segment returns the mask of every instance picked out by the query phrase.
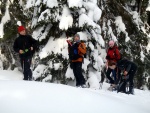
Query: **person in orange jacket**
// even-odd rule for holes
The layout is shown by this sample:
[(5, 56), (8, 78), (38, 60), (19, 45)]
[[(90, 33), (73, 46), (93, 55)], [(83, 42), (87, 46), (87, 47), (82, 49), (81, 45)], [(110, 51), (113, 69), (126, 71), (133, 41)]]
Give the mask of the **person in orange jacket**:
[(74, 41), (75, 43), (71, 45), (70, 43), (69, 50), (69, 57), (72, 63), (73, 72), (76, 79), (76, 85), (77, 87), (81, 87), (85, 88), (86, 87), (85, 83), (85, 79), (82, 73), (82, 64), (84, 57), (85, 52), (86, 54), (86, 47), (84, 43), (80, 41), (80, 37), (77, 33), (74, 37)]

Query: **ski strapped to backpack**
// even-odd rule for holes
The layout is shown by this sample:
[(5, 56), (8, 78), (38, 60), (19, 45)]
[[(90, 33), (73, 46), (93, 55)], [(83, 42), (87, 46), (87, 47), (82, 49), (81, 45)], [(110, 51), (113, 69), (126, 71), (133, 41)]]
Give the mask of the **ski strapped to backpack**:
[(69, 45), (72, 46), (72, 43), (68, 40), (66, 40)]

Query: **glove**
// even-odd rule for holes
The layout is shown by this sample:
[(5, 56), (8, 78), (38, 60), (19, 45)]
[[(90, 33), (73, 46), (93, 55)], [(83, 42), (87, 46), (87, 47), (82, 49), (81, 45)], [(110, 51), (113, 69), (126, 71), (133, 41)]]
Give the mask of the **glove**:
[(127, 80), (129, 77), (129, 75), (125, 75), (127, 76), (123, 75), (122, 78), (122, 79)]
[(106, 56), (106, 59), (109, 60), (110, 60), (110, 56)]
[(28, 52), (28, 49), (25, 49), (25, 52)]
[(74, 54), (78, 54), (78, 53), (77, 49), (74, 49)]

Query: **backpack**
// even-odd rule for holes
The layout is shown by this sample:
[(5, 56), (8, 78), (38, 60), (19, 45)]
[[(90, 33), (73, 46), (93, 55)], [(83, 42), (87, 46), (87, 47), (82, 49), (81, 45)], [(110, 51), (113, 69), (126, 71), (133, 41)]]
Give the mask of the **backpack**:
[(117, 93), (119, 92), (123, 92), (126, 93), (126, 86), (127, 82), (125, 80), (121, 80), (117, 87)]
[[(120, 55), (120, 59), (119, 60), (123, 59), (122, 58), (122, 52), (118, 49)], [(116, 55), (116, 48), (114, 50), (114, 55)], [(117, 49), (118, 47), (116, 45)]]
[[(79, 58), (83, 58), (83, 56), (80, 56), (78, 52), (78, 48), (81, 43), (76, 44), (78, 43), (75, 44), (73, 45), (69, 48), (69, 59), (72, 60), (77, 60)], [(85, 57), (85, 54), (84, 55)]]
[(126, 76), (126, 79), (124, 75), (121, 75), (121, 77), (117, 88), (117, 92), (122, 92), (127, 93), (129, 89), (128, 83), (129, 81), (129, 76), (130, 75)]

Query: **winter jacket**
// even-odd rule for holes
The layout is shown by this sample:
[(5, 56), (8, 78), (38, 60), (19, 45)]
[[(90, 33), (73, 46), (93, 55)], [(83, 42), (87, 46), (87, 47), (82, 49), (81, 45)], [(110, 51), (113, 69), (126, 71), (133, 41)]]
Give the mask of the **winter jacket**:
[[(23, 50), (24, 52), (23, 54), (19, 54), (20, 58), (25, 58), (33, 55), (33, 51), (34, 52), (37, 45), (37, 41), (34, 39), (29, 35), (21, 35), (17, 38), (16, 39), (13, 46), (15, 52), (19, 53), (19, 50)], [(33, 47), (33, 49), (31, 52), (30, 48)], [(29, 50), (27, 51), (25, 52), (25, 50)]]
[(136, 70), (137, 69), (137, 65), (134, 63), (126, 59), (122, 59), (124, 60), (120, 60), (117, 62), (117, 66), (120, 70), (125, 71), (127, 71), (129, 74), (132, 70)]
[(116, 61), (120, 60), (121, 56), (120, 55), (120, 51), (119, 53), (118, 47), (114, 46), (115, 47), (111, 48), (108, 49), (106, 59), (109, 61), (107, 62), (111, 61), (118, 62)]
[[(84, 55), (86, 52), (86, 47), (84, 43), (80, 42), (78, 43), (72, 44), (74, 45), (70, 48), (76, 48), (77, 46), (77, 52), (79, 56), (79, 58), (75, 60), (72, 60), (72, 62), (83, 62)], [(71, 49), (69, 50), (69, 55), (71, 52), (70, 51), (73, 51), (73, 49)]]

